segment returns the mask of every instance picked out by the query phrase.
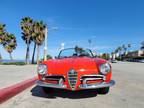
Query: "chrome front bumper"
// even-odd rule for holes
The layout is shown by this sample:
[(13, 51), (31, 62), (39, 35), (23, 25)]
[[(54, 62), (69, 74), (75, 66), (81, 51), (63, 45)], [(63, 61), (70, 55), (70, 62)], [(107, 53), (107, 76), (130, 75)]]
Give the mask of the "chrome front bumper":
[(79, 88), (84, 89), (93, 89), (100, 88), (109, 87), (115, 85), (115, 81), (113, 80), (112, 80), (108, 83), (104, 82), (96, 84), (81, 84), (79, 87)]
[(66, 85), (56, 84), (51, 84), (45, 83), (39, 80), (37, 80), (36, 83), (38, 86), (47, 87), (53, 88), (66, 89), (68, 87)]
[[(113, 80), (112, 80), (108, 83), (104, 82), (97, 84), (83, 84), (79, 85), (79, 88), (82, 89), (94, 89), (108, 87), (115, 85), (115, 81)], [(67, 86), (66, 85), (56, 84), (51, 84), (45, 83), (39, 80), (37, 80), (36, 83), (38, 86), (46, 87), (55, 88), (63, 89), (67, 89)]]

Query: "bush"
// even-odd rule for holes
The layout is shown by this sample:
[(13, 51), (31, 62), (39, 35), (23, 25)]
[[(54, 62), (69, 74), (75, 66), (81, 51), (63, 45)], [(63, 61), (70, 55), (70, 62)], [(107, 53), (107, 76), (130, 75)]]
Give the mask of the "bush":
[(119, 57), (115, 58), (117, 61), (121, 61), (121, 59), (122, 58)]
[[(52, 59), (52, 56), (51, 55), (47, 55), (47, 60)], [(44, 61), (44, 59), (43, 57), (40, 61), (40, 62)]]
[(25, 63), (23, 62), (2, 62), (4, 63), (0, 63), (2, 65), (25, 65)]

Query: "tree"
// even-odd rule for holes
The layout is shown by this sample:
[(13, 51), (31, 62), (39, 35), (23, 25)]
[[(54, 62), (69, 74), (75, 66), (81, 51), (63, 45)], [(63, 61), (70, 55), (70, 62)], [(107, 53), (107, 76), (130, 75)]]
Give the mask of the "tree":
[(39, 47), (43, 44), (45, 37), (45, 32), (46, 24), (43, 23), (43, 21), (35, 21), (33, 25), (33, 29), (32, 36), (33, 41), (36, 43), (37, 47), (37, 64), (39, 64)]
[(131, 48), (131, 44), (128, 44), (128, 48)]
[(131, 45), (132, 44), (128, 44), (127, 47), (129, 50), (127, 51), (130, 51)]
[(4, 37), (5, 33), (5, 26), (7, 25), (3, 24), (0, 24), (0, 44), (4, 43), (3, 42)]
[(101, 58), (108, 60), (110, 57), (111, 56), (107, 53), (103, 53), (101, 56)]
[(0, 60), (2, 60), (2, 57), (0, 53)]
[(117, 49), (119, 54), (120, 55), (121, 55), (122, 47), (120, 45)]
[(15, 34), (12, 34), (6, 33), (5, 38), (3, 45), (5, 49), (9, 54), (10, 55), (10, 59), (13, 60), (12, 55), (13, 50), (15, 50), (17, 45), (16, 38), (14, 35)]
[(114, 52), (116, 54), (119, 52), (117, 47)]
[(35, 53), (36, 47), (36, 43), (34, 41), (34, 47), (33, 52), (32, 59), (31, 63), (34, 64), (35, 62), (34, 63)]
[[(116, 58), (121, 58), (122, 48), (121, 46), (120, 46), (116, 48), (114, 52), (116, 56)], [(118, 53), (118, 57), (117, 55)]]
[(127, 51), (127, 46), (123, 44), (122, 47), (122, 49), (124, 53), (123, 54), (125, 55)]
[[(46, 58), (47, 56), (47, 60), (52, 59), (52, 56), (48, 54), (47, 54)], [(45, 59), (43, 58), (40, 60), (43, 61)]]
[(115, 52), (111, 52), (111, 59), (114, 60), (115, 60)]
[(88, 39), (89, 47), (93, 47), (90, 45), (92, 44), (92, 40), (90, 39)]
[[(3, 24), (0, 24), (0, 44), (3, 45), (5, 33), (5, 26), (7, 25)], [(2, 59), (2, 56), (0, 52), (0, 59)]]
[(144, 41), (142, 41), (141, 44), (141, 50), (144, 50)]
[(48, 54), (47, 56), (47, 60), (52, 59), (52, 56)]
[(21, 22), (20, 25), (21, 23), (21, 28), (23, 32), (22, 33), (22, 38), (25, 42), (27, 44), (26, 55), (26, 64), (29, 64), (30, 55), (29, 52), (30, 54), (30, 49), (29, 49), (31, 41), (32, 41), (32, 37), (33, 27), (33, 19), (32, 19), (29, 17), (24, 17), (26, 18), (22, 18)]

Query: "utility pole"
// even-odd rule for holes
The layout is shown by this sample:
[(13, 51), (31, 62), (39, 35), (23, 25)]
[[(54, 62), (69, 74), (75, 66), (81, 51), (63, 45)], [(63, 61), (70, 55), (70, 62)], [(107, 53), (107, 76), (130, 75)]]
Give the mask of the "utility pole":
[(45, 31), (45, 35), (44, 48), (44, 61), (48, 60), (47, 59), (47, 45), (48, 33), (48, 28), (46, 26)]

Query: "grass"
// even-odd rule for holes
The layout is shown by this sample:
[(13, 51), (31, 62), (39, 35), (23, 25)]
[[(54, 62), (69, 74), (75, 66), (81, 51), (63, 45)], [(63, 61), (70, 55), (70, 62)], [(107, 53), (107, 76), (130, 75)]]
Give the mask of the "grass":
[(2, 63), (1, 61), (0, 65), (25, 65), (25, 62), (4, 62)]

